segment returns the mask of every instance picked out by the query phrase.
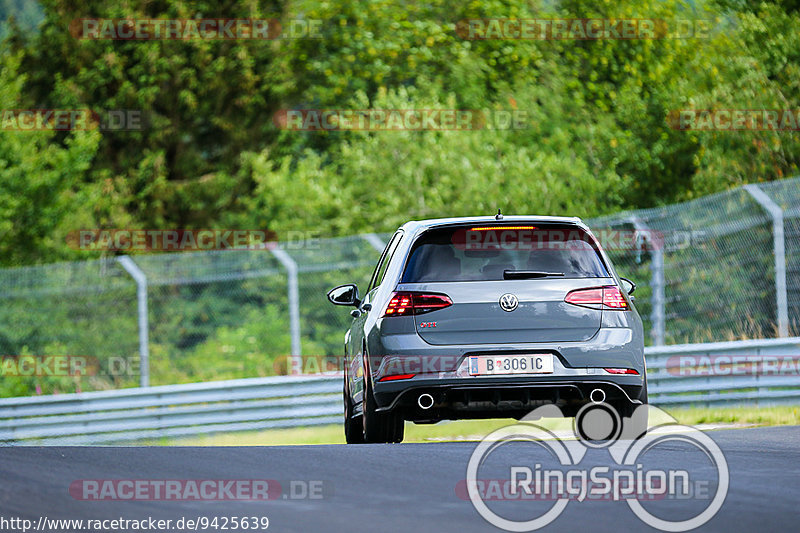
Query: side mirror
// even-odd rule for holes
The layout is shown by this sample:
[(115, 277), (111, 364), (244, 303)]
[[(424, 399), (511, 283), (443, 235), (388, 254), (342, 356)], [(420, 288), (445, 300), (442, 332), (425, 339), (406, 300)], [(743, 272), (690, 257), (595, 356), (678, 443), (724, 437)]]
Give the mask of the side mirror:
[(326, 294), (330, 302), (336, 305), (353, 306), (358, 306), (360, 303), (358, 292), (357, 284), (345, 284), (332, 289)]
[(622, 286), (622, 287), (626, 292), (627, 294), (632, 295), (634, 292), (636, 288), (636, 284), (630, 280), (626, 278), (620, 278)]

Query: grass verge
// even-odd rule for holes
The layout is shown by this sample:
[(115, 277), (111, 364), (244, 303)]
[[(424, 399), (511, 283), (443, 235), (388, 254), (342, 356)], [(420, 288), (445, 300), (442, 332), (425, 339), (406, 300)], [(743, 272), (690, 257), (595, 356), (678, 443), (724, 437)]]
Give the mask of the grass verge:
[[(251, 446), (284, 445), (337, 444), (345, 443), (340, 424), (314, 427), (303, 427), (275, 430), (204, 435), (187, 438), (161, 440), (150, 444), (186, 446)], [(665, 411), (680, 424), (693, 425), (707, 424), (772, 426), (777, 425), (800, 425), (800, 406), (750, 407), (669, 409)], [(431, 425), (418, 425), (406, 422), (404, 442), (422, 442), (478, 440), (494, 430), (517, 422), (511, 418), (483, 420), (449, 421)], [(573, 419), (546, 419), (539, 422), (549, 429), (569, 429)]]

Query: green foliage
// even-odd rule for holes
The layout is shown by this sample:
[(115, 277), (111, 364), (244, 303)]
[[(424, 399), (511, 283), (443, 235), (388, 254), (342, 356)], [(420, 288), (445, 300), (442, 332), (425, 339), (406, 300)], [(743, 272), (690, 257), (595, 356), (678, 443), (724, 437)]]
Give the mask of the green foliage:
[[(236, 314), (242, 319), (239, 325), (219, 327), (202, 343), (192, 349), (171, 353), (172, 346), (157, 343), (153, 348), (155, 356), (152, 371), (158, 382), (163, 384), (286, 374), (287, 365), (285, 361), (286, 354), (290, 353), (290, 338), (288, 324), (276, 306), (263, 309), (252, 308), (247, 312)], [(321, 349), (317, 343), (306, 341), (303, 346), (306, 353), (322, 353)]]
[(0, 0), (0, 41), (8, 35), (8, 24), (14, 24), (19, 29), (31, 32), (34, 32), (43, 18), (42, 8), (38, 2), (31, 0)]
[[(800, 22), (800, 12), (785, 13), (777, 5), (763, 3), (756, 14), (745, 11), (737, 17), (737, 32), (719, 39), (715, 44), (716, 56), (724, 56), (727, 60), (716, 62), (709, 72), (710, 77), (690, 102), (697, 109), (796, 109), (800, 90), (800, 37), (794, 29)], [(730, 186), (756, 181), (764, 181), (796, 175), (800, 166), (800, 145), (797, 131), (780, 132), (770, 131), (747, 131), (736, 134), (721, 132), (697, 132), (693, 134), (700, 146), (693, 162), (697, 170), (693, 177), (693, 195), (701, 195), (718, 191)], [(705, 68), (703, 64), (695, 64), (695, 68)]]
[(234, 178), (241, 151), (260, 147), (270, 136), (264, 119), (277, 104), (271, 88), (277, 72), (269, 68), (273, 55), (271, 42), (256, 40), (185, 40), (122, 41), (75, 39), (68, 30), (71, 21), (87, 15), (106, 18), (190, 18), (200, 12), (219, 17), (268, 18), (277, 6), (251, 4), (220, 9), (216, 2), (175, 2), (168, 5), (134, 1), (121, 6), (105, 2), (74, 4), (70, 2), (44, 1), (46, 17), (39, 34), (22, 46), (28, 100), (42, 107), (63, 108), (88, 107), (96, 111), (123, 109), (141, 110), (145, 126), (142, 131), (104, 132), (94, 164), (83, 174), (87, 184), (104, 183), (106, 195), (116, 198), (124, 216), (101, 203), (88, 205), (95, 225), (114, 227), (124, 222), (144, 227), (198, 227), (218, 220), (222, 213), (234, 206), (238, 195), (247, 193), (247, 186)]
[[(15, 83), (21, 96), (10, 99), (20, 106), (140, 110), (145, 114), (144, 130), (51, 137), (44, 133), (32, 144), (48, 142), (80, 159), (72, 172), (78, 181), (62, 185), (82, 208), (45, 196), (47, 219), (23, 244), (14, 240), (15, 253), (0, 258), (7, 265), (76, 257), (56, 231), (52, 219), (63, 218), (86, 227), (209, 227), (254, 226), (319, 228), (325, 237), (377, 229), (387, 231), (406, 217), (488, 212), (498, 205), (517, 212), (589, 215), (670, 203), (753, 181), (784, 177), (797, 172), (798, 148), (795, 132), (712, 132), (675, 130), (667, 122), (668, 113), (687, 108), (787, 108), (798, 99), (798, 13), (790, 4), (706, 3), (571, 0), (555, 4), (502, 0), (456, 4), (442, 0), (398, 5), (382, 0), (251, 2), (218, 5), (217, 1), (156, 3), (140, 0), (119, 5), (93, 1), (79, 6), (61, 0), (42, 1), (45, 18), (38, 34), (13, 33), (6, 46), (7, 83)], [(277, 130), (271, 119), (278, 110), (297, 108), (376, 109), (388, 106), (408, 108), (517, 109), (532, 118), (528, 130), (461, 132), (300, 132)], [(87, 14), (109, 18), (273, 17), (322, 21), (320, 38), (264, 40), (174, 40), (122, 41), (75, 39), (69, 32), (70, 22)], [(458, 20), (490, 18), (647, 18), (664, 20), (673, 31), (678, 20), (709, 21), (708, 38), (568, 40), (465, 40), (457, 30)], [(8, 225), (13, 216), (3, 213), (0, 223)], [(37, 194), (15, 188), (23, 198)]]
[[(84, 176), (90, 167), (98, 145), (99, 137), (96, 132), (74, 132), (58, 142), (54, 131), (6, 131), (0, 127), (0, 256), (5, 264), (32, 263), (57, 252), (64, 244), (58, 241), (59, 234), (63, 237), (79, 215), (82, 197), (90, 192), (90, 188), (79, 188)], [(20, 54), (6, 54), (0, 69), (0, 101), (5, 109), (19, 109), (25, 106), (23, 96), (26, 77), (19, 74)]]
[[(285, 156), (278, 168), (269, 166), (269, 151), (253, 159), (253, 173), (257, 188), (251, 202), (251, 213), (271, 213), (270, 226), (281, 232), (297, 227), (321, 230), (323, 234), (360, 232), (367, 227), (389, 232), (408, 219), (490, 213), (500, 206), (507, 212), (572, 213), (592, 216), (620, 203), (624, 181), (612, 171), (594, 169), (575, 153), (574, 142), (594, 143), (585, 127), (561, 131), (555, 142), (563, 149), (561, 157), (540, 149), (533, 143), (519, 143), (519, 137), (536, 133), (501, 130), (402, 132), (354, 132), (329, 149), (325, 158), (308, 149), (296, 164), (291, 156)], [(396, 91), (379, 91), (373, 104), (376, 109), (455, 108), (453, 95), (444, 100), (413, 98), (408, 90), (400, 89)], [(361, 92), (355, 105), (363, 108), (369, 105)], [(535, 121), (548, 110), (536, 109)], [(296, 219), (293, 213), (302, 213), (304, 218)], [(604, 205), (598, 205), (597, 198), (604, 198)], [(333, 179), (339, 183), (325, 186)]]
[[(136, 131), (32, 132), (0, 131), (0, 265), (11, 266), (96, 257), (100, 254), (72, 250), (64, 240), (68, 231), (83, 228), (268, 228), (279, 233), (309, 229), (323, 237), (390, 231), (407, 219), (495, 212), (597, 216), (627, 209), (664, 205), (728, 189), (746, 182), (773, 180), (797, 174), (800, 151), (796, 131), (679, 131), (668, 122), (670, 114), (682, 109), (794, 109), (800, 97), (800, 15), (795, 2), (646, 0), (533, 2), (520, 0), (393, 2), (384, 0), (193, 2), (84, 2), (42, 0), (43, 21), (35, 33), (27, 21), (40, 21), (37, 4), (2, 1), (0, 18), (16, 15), (1, 50), (0, 99), (3, 109), (49, 108), (142, 111), (145, 127)], [(284, 288), (280, 280), (230, 283), (221, 294), (205, 286), (151, 288), (153, 380), (176, 381), (269, 374), (275, 358), (288, 351)], [(71, 21), (86, 16), (110, 18), (245, 17), (322, 20), (320, 39), (111, 41), (75, 39), (69, 31)], [(524, 112), (526, 128), (465, 131), (285, 131), (273, 124), (275, 113), (286, 109), (456, 109)], [(458, 20), (492, 18), (649, 18), (665, 20), (672, 30), (677, 20), (710, 21), (708, 37), (629, 40), (464, 40), (457, 31)], [(115, 347), (96, 322), (99, 311), (76, 312), (90, 297), (81, 295), (68, 305), (50, 301), (40, 312), (52, 317), (45, 324), (26, 309), (26, 300), (8, 301), (0, 314), (0, 343), (6, 353), (54, 351), (58, 331), (84, 328), (59, 347), (68, 352), (95, 345), (103, 356), (135, 354), (135, 346)], [(325, 289), (341, 280), (329, 275), (303, 274), (304, 316), (306, 352), (338, 353), (347, 316), (332, 322), (323, 311)], [(111, 325), (129, 337), (136, 323), (129, 317)], [(692, 284), (703, 285), (702, 272), (688, 272)], [(352, 281), (363, 281), (369, 273), (355, 268)], [(120, 386), (112, 380), (92, 386)]]

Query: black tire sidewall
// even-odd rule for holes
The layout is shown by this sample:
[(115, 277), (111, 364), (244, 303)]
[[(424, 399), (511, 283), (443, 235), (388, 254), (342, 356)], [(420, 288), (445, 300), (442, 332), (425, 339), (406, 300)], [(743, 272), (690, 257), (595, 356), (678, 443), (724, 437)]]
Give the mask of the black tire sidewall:
[(347, 444), (358, 444), (364, 442), (361, 424), (359, 423), (360, 419), (354, 419), (352, 415), (352, 403), (350, 397), (348, 385), (348, 379), (345, 371), (343, 389), (344, 417), (344, 426), (345, 440)]
[(368, 370), (365, 366), (362, 417), (363, 435), (364, 441), (368, 443), (379, 443), (388, 441), (387, 429), (384, 418), (386, 418), (376, 411), (376, 405), (372, 391), (371, 383), (368, 374)]

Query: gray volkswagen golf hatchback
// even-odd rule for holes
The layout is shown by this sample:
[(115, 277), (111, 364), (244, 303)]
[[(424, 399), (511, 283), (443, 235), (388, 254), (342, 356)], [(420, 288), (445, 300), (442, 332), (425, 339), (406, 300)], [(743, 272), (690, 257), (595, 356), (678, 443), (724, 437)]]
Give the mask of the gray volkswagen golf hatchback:
[(630, 296), (636, 285), (618, 275), (591, 230), (578, 218), (531, 216), (494, 216), (410, 221), (397, 230), (387, 244), (362, 295), (355, 283), (332, 288), (327, 297), (334, 304), (354, 307), (352, 324), (344, 338), (344, 427), (347, 443), (403, 441), (404, 422), (433, 423), (447, 419), (522, 417), (540, 405), (555, 404), (569, 417), (591, 402), (615, 410), (618, 420), (630, 419), (636, 407), (647, 402), (642, 323)]

